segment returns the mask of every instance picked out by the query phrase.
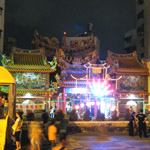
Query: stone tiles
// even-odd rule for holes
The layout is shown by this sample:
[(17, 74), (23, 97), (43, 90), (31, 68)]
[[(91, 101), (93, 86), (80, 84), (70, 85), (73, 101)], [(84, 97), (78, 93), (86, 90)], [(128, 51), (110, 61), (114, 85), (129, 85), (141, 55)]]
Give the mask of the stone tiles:
[[(146, 138), (139, 138), (139, 136), (131, 137), (128, 136), (127, 133), (96, 133), (92, 132), (94, 133), (79, 133), (68, 135), (68, 137), (69, 145), (67, 146), (69, 149), (70, 150), (150, 150), (150, 137)], [(41, 149), (42, 150), (48, 150), (49, 145), (48, 144), (44, 144)], [(28, 146), (23, 146), (22, 150), (30, 150), (30, 147)]]

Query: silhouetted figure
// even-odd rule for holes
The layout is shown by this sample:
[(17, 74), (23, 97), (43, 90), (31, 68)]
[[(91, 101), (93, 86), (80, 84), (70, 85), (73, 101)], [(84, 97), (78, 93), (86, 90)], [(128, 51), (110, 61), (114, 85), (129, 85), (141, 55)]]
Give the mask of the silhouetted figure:
[(144, 137), (147, 137), (146, 128), (146, 123), (147, 117), (144, 113), (143, 115), (143, 110), (141, 109), (139, 114), (136, 116), (138, 120), (139, 126), (139, 137), (143, 138), (142, 137), (142, 132), (144, 135)]
[(136, 118), (135, 120), (136, 113), (134, 111), (131, 115), (131, 118), (129, 122), (129, 136), (134, 136), (135, 133), (134, 132), (136, 129)]
[(49, 117), (48, 111), (47, 113), (46, 110), (43, 110), (42, 115), (43, 124), (44, 124), (48, 123)]

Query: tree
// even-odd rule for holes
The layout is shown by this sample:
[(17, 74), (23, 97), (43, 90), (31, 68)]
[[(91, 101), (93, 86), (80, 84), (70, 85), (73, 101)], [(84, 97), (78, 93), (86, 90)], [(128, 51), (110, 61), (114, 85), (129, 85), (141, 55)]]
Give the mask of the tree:
[(98, 109), (96, 119), (98, 121), (104, 121), (105, 119), (105, 114), (101, 113), (100, 109), (99, 111)]
[(83, 120), (86, 121), (90, 121), (91, 120), (90, 113), (89, 109), (87, 109), (83, 116)]
[(77, 121), (78, 117), (77, 116), (76, 110), (74, 108), (70, 113), (69, 120), (72, 121)]

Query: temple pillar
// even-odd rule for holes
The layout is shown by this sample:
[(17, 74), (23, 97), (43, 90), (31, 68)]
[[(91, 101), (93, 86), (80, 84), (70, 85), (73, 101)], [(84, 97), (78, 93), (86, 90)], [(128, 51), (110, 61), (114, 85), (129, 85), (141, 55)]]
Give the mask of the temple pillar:
[(98, 106), (97, 105), (95, 101), (94, 110), (94, 117), (98, 116), (97, 115)]
[(63, 100), (62, 105), (62, 109), (65, 114), (66, 112), (66, 101), (65, 92), (65, 88), (63, 86), (62, 97), (62, 102)]
[(60, 109), (59, 100), (59, 95), (57, 95), (57, 101), (56, 105), (58, 110)]

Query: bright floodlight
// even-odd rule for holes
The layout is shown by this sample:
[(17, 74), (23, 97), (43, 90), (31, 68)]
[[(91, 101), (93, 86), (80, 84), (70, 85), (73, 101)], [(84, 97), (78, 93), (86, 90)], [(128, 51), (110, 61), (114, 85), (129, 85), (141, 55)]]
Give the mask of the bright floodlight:
[(82, 109), (84, 106), (83, 102), (80, 106)]
[(106, 80), (102, 81), (103, 80), (98, 79), (98, 81), (95, 81), (94, 78), (92, 83), (88, 82), (90, 88), (93, 94), (98, 97), (104, 97), (105, 95), (109, 95), (108, 94), (113, 92), (114, 91), (109, 88), (111, 87), (109, 83), (108, 85)]
[(79, 106), (77, 105), (75, 107), (77, 111), (79, 108)]

